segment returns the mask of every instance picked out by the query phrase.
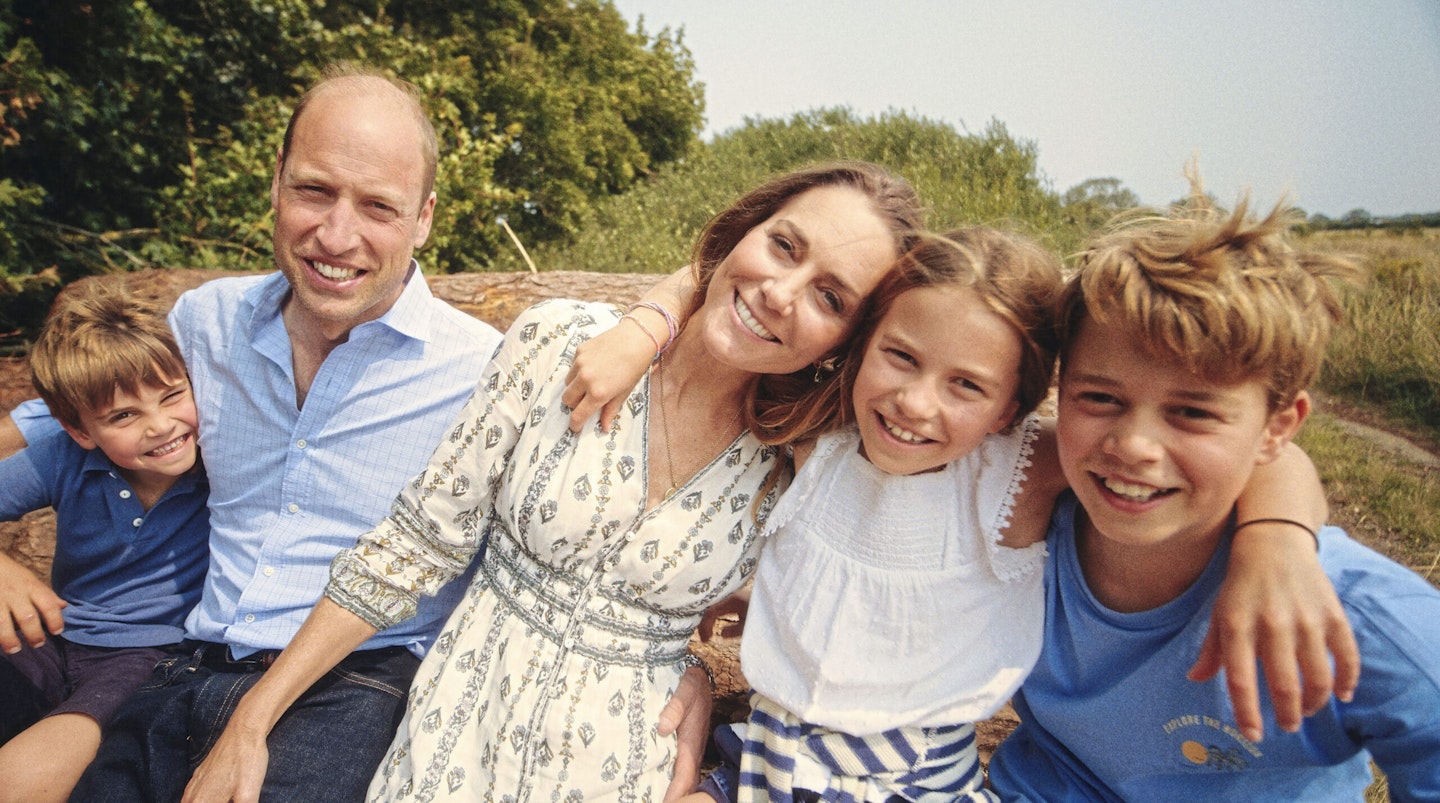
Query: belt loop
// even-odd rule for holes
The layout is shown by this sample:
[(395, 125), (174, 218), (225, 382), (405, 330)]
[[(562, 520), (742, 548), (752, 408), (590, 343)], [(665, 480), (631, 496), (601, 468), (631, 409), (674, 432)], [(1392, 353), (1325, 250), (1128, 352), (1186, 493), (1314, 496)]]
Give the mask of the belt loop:
[(208, 646), (207, 642), (201, 641), (196, 641), (192, 642), (195, 647), (191, 656), (191, 659), (188, 667), (191, 671), (195, 671), (203, 665), (206, 651)]

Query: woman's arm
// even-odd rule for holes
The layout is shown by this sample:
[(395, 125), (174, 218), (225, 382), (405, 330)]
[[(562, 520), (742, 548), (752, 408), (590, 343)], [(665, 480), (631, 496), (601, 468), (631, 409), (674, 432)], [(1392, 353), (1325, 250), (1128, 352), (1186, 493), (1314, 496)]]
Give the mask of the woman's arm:
[(1237, 504), (1237, 523), (1276, 519), (1244, 526), (1235, 533), (1227, 575), (1212, 613), (1210, 629), (1200, 655), (1188, 676), (1195, 681), (1209, 680), (1223, 667), (1238, 725), (1247, 739), (1258, 742), (1264, 735), (1258, 701), (1257, 656), (1263, 667), (1278, 724), (1286, 731), (1297, 731), (1303, 716), (1320, 709), (1333, 691), (1339, 699), (1349, 700), (1358, 679), (1360, 660), (1355, 640), (1336, 593), (1320, 565), (1314, 533), (1325, 522), (1328, 509), (1316, 469), (1300, 447), (1287, 443), (1275, 461), (1257, 468)]
[[(652, 309), (636, 306), (626, 314), (635, 320), (624, 321), (578, 346), (575, 358), (566, 378), (566, 388), (560, 400), (572, 409), (569, 428), (576, 433), (592, 415), (599, 411), (598, 426), (603, 430), (612, 426), (624, 401), (648, 369), (658, 351), (668, 345), (669, 323), (664, 316)], [(672, 314), (676, 327), (683, 326), (695, 291), (690, 267), (685, 267), (672, 274), (647, 291), (640, 302), (657, 304)]]
[(301, 694), (377, 631), (362, 619), (327, 598), (322, 598), (289, 644), (251, 690), (242, 697), (216, 744), (193, 774), (183, 797), (184, 803), (201, 803), (205, 801), (248, 803), (258, 801), (268, 765), (267, 737), (276, 722)]

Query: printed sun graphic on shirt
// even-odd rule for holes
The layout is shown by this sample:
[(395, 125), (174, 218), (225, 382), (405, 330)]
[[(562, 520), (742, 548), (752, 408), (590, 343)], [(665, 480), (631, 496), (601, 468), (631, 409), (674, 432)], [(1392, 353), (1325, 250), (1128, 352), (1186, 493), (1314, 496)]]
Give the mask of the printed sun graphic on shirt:
[(1249, 758), (1260, 758), (1263, 754), (1257, 745), (1243, 737), (1234, 725), (1206, 715), (1186, 714), (1168, 720), (1163, 726), (1165, 735), (1177, 741), (1179, 757), (1185, 766), (1209, 771), (1236, 772), (1245, 770), (1249, 765)]

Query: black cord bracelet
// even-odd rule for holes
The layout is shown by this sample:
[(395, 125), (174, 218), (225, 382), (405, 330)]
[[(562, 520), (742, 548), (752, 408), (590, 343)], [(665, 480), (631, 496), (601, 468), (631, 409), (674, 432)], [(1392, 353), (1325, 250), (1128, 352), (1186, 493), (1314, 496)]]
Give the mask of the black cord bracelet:
[(1262, 518), (1252, 519), (1236, 525), (1232, 532), (1236, 532), (1245, 527), (1256, 524), (1267, 523), (1272, 523), (1289, 524), (1300, 528), (1310, 535), (1315, 542), (1317, 551), (1319, 547), (1318, 535), (1315, 530), (1303, 523), (1292, 519), (1277, 517), (1268, 517)]

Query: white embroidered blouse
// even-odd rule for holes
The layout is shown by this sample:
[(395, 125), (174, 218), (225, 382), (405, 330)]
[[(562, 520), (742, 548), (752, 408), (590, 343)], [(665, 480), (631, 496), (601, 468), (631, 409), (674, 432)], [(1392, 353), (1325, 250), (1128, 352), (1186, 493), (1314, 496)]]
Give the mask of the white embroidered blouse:
[(742, 670), (752, 687), (808, 722), (861, 736), (899, 727), (931, 727), (978, 721), (992, 714), (1008, 700), (1035, 663), (1043, 632), (1043, 542), (1018, 550), (998, 544), (1025, 474), (1038, 424), (1032, 416), (1008, 434), (991, 435), (974, 452), (936, 472), (907, 476), (888, 475), (859, 455), (859, 435), (853, 428), (824, 436), (769, 519), (741, 647)]

